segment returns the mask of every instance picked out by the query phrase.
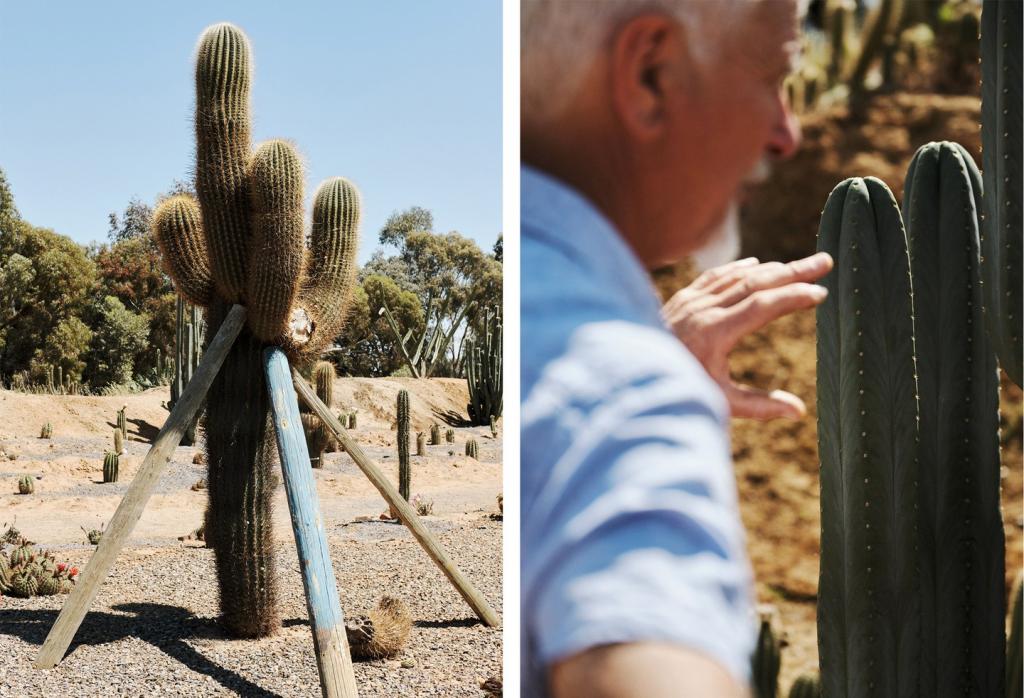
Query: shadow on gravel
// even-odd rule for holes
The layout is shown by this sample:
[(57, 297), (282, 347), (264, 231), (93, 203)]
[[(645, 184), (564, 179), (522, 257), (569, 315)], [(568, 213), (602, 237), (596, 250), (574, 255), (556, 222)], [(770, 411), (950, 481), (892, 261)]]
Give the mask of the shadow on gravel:
[(449, 426), (461, 428), (473, 426), (471, 421), (463, 417), (460, 413), (450, 410), (446, 411), (442, 411), (438, 409), (433, 410), (435, 416)]
[[(208, 676), (225, 688), (237, 692), (241, 695), (259, 698), (280, 698), (279, 694), (265, 690), (242, 676), (210, 660), (186, 642), (187, 639), (228, 639), (214, 619), (197, 617), (184, 608), (161, 604), (140, 603), (116, 605), (113, 609), (122, 613), (89, 612), (63, 661), (70, 657), (79, 645), (98, 645), (110, 643), (129, 637), (136, 637), (152, 645), (197, 673)], [(40, 647), (58, 615), (58, 610), (8, 609), (0, 617), (0, 633), (15, 636)]]
[(420, 628), (446, 628), (469, 627), (482, 626), (482, 622), (477, 618), (471, 617), (464, 618), (443, 620), (418, 620), (414, 622), (414, 626)]
[(148, 443), (153, 443), (159, 433), (159, 427), (150, 424), (144, 420), (140, 419), (127, 419), (129, 423), (134, 425), (138, 436), (138, 440)]

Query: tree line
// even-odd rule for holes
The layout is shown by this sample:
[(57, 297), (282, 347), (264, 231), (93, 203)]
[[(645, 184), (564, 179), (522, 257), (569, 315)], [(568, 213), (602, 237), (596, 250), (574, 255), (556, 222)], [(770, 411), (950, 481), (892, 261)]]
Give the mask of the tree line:
[[(7, 386), (19, 381), (46, 384), (50, 371), (60, 367), (64, 377), (92, 391), (139, 389), (166, 382), (175, 343), (176, 292), (161, 267), (160, 255), (150, 231), (153, 206), (133, 198), (121, 214), (111, 212), (106, 243), (83, 246), (50, 229), (36, 226), (20, 217), (4, 172), (0, 168), (0, 383)], [(345, 327), (323, 358), (333, 362), (341, 375), (372, 376), (403, 375), (407, 370), (394, 333), (379, 312), (386, 304), (402, 331), (417, 336), (449, 331), (456, 320), (455, 340), (439, 360), (433, 375), (462, 376), (461, 348), (488, 307), (500, 307), (502, 284), (502, 239), (487, 253), (472, 240), (456, 232), (436, 233), (431, 212), (418, 206), (392, 214), (378, 234), (381, 247), (359, 271)], [(177, 182), (158, 199), (191, 190), (187, 183)]]

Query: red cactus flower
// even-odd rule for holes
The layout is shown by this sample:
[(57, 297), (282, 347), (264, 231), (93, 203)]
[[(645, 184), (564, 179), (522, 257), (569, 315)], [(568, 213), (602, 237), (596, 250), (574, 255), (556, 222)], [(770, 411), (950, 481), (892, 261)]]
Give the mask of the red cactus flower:
[(58, 563), (57, 566), (57, 570), (59, 573), (63, 573), (67, 568), (67, 564), (65, 563)]
[(73, 577), (77, 575), (78, 575), (79, 571), (77, 567), (71, 567), (70, 571), (69, 572), (69, 577)]

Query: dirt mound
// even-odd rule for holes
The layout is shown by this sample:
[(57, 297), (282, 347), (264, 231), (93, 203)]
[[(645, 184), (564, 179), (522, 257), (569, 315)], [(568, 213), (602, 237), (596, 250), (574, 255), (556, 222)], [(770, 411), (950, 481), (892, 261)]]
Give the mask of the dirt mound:
[(884, 181), (892, 190), (898, 201), (902, 200), (903, 182), (909, 161), (919, 147), (931, 141), (957, 141), (972, 153), (980, 168), (980, 99), (973, 96), (894, 94), (875, 97), (867, 106), (863, 116), (854, 118), (845, 106), (802, 117), (803, 142), (794, 157), (775, 165), (772, 175), (766, 182), (752, 189), (741, 214), (743, 256), (756, 256), (763, 260), (789, 261), (814, 252), (821, 211), (830, 192), (842, 180), (852, 176), (874, 176)]

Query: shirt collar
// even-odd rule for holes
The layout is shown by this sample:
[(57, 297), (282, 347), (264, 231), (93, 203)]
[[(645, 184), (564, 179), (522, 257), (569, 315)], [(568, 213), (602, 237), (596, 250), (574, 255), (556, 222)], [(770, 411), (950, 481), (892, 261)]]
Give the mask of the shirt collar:
[(521, 167), (521, 217), (522, 235), (561, 249), (590, 272), (597, 274), (617, 293), (623, 293), (629, 305), (662, 325), (659, 298), (648, 273), (610, 221), (585, 197), (567, 184), (524, 163)]

